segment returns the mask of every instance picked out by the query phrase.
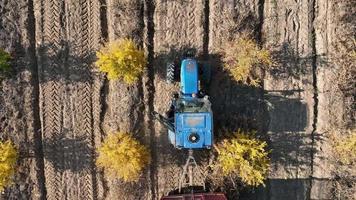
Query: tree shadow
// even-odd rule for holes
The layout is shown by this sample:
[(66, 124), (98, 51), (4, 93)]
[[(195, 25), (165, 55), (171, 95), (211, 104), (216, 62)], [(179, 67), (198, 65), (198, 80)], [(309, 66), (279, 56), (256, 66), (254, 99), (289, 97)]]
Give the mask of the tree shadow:
[[(267, 200), (271, 199), (282, 200), (288, 199), (290, 200), (309, 199), (315, 197), (323, 199), (333, 199), (332, 189), (333, 179), (325, 178), (299, 178), (297, 179), (291, 178), (289, 179), (268, 179), (266, 182), (266, 186), (261, 186), (250, 191), (245, 193), (241, 193), (239, 200)], [(313, 185), (313, 189), (311, 188)]]
[[(300, 98), (294, 98), (305, 91), (297, 89), (274, 91), (265, 91), (261, 88), (247, 86), (233, 80), (229, 74), (223, 68), (220, 55), (210, 55), (211, 62), (214, 63), (212, 69), (213, 78), (209, 90), (213, 107), (216, 142), (231, 136), (225, 133), (232, 133), (238, 129), (249, 130), (257, 130), (257, 137), (267, 141), (269, 146), (272, 168), (281, 165), (293, 171), (300, 167), (301, 169), (310, 167), (311, 163), (311, 156), (316, 150), (312, 143), (311, 135), (306, 133), (306, 128), (310, 124), (307, 104)], [(294, 63), (309, 62), (310, 58), (299, 58), (286, 44), (283, 50), (286, 54), (281, 56), (281, 59), (276, 61), (282, 65), (282, 69), (277, 68), (278, 71), (272, 72), (275, 79), (282, 79), (292, 76), (298, 78), (302, 75), (310, 72), (296, 69)], [(218, 189), (225, 191), (230, 198), (233, 199), (240, 195), (247, 194), (252, 188), (233, 185), (231, 180), (225, 179), (223, 186)], [(322, 139), (319, 135), (314, 134), (314, 140), (319, 141)], [(291, 59), (292, 63), (286, 62)], [(319, 61), (324, 61), (321, 57)], [(304, 64), (298, 64), (303, 67)]]
[(84, 170), (91, 170), (95, 168), (94, 164), (95, 156), (95, 151), (93, 147), (89, 146), (90, 142), (88, 137), (82, 136), (77, 136), (74, 138), (69, 138), (64, 135), (55, 136), (49, 139), (44, 139), (43, 144), (44, 158), (52, 164), (57, 171), (63, 172), (68, 170), (74, 173), (77, 173)]
[(95, 70), (93, 64), (96, 58), (95, 51), (91, 50), (84, 50), (74, 44), (70, 41), (60, 41), (59, 44), (49, 43), (42, 44), (37, 48), (38, 66), (39, 79), (39, 83), (42, 84), (49, 82), (53, 82), (60, 81), (66, 83), (88, 83), (92, 85), (95, 74)]
[[(290, 98), (286, 96), (275, 95), (268, 93), (264, 96), (268, 104), (268, 110), (270, 115), (273, 116), (274, 120), (270, 120), (269, 127), (269, 131), (274, 132), (290, 132), (305, 131), (308, 122), (307, 119), (308, 114), (307, 107), (306, 103), (301, 101), (303, 100), (299, 98)], [(281, 93), (287, 94), (296, 93), (300, 93), (304, 90), (288, 90), (286, 91), (281, 91)], [(273, 91), (268, 91), (271, 92)]]
[(146, 192), (150, 189), (149, 183), (145, 177), (141, 177), (137, 182), (126, 182), (117, 179), (111, 182), (115, 189), (117, 187), (115, 190), (115, 196), (123, 199), (127, 199), (144, 200), (149, 199), (149, 194)]
[[(343, 2), (339, 2), (337, 3), (339, 7), (342, 7), (346, 10), (343, 12), (342, 13), (340, 21), (346, 24), (343, 25), (351, 30), (350, 32), (355, 31), (355, 27), (356, 15), (354, 14), (356, 6), (356, 2), (354, 1), (345, 1)], [(356, 36), (354, 35), (353, 35), (354, 37)]]
[[(311, 64), (315, 58), (320, 66), (328, 66), (328, 62), (325, 57), (325, 55), (313, 55), (301, 57), (297, 51), (292, 47), (290, 43), (284, 42), (279, 49), (272, 51), (271, 54), (276, 66), (270, 70), (270, 74), (273, 78), (278, 79), (284, 79), (292, 77), (298, 80), (300, 80), (302, 76), (309, 75), (313, 74)], [(305, 82), (309, 84), (312, 84), (312, 82)]]
[[(42, 84), (50, 82), (56, 82), (60, 81), (66, 83), (88, 83), (92, 84), (95, 76), (98, 72), (95, 68), (93, 63), (96, 61), (96, 51), (85, 49), (76, 44), (72, 41), (61, 40), (58, 44), (52, 43), (44, 43), (35, 48), (31, 54), (35, 55), (36, 51), (36, 57), (31, 58), (34, 63), (28, 63), (29, 58), (24, 56), (28, 50), (23, 48), (21, 42), (17, 41), (12, 42), (12, 46), (6, 47), (8, 48), (12, 58), (10, 71), (6, 74), (6, 78), (12, 78), (24, 71), (31, 71), (37, 75), (38, 73), (39, 80), (39, 84)], [(28, 67), (23, 67), (27, 65), (31, 65)]]

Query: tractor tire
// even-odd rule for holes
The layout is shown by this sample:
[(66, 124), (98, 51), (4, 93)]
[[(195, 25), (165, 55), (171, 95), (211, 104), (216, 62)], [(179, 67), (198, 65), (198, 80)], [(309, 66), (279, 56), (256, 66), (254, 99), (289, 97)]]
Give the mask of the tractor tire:
[(211, 78), (211, 67), (209, 63), (205, 62), (204, 61), (201, 65), (202, 71), (201, 79), (203, 84), (205, 85), (203, 86), (208, 86), (210, 84)]
[(168, 62), (166, 65), (166, 81), (169, 85), (170, 84), (174, 83), (175, 79), (175, 66), (173, 62)]

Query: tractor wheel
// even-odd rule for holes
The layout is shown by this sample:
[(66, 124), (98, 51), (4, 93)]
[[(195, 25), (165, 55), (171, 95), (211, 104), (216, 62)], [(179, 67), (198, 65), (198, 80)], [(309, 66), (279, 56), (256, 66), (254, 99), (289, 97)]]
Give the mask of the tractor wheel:
[(202, 68), (202, 74), (201, 78), (203, 79), (201, 79), (204, 85), (204, 86), (208, 86), (210, 84), (211, 76), (211, 67), (209, 63), (205, 62), (204, 63), (203, 62), (201, 66)]
[(167, 62), (166, 69), (166, 79), (167, 83), (171, 84), (174, 83), (175, 79), (175, 66), (173, 62), (169, 62), (168, 64)]

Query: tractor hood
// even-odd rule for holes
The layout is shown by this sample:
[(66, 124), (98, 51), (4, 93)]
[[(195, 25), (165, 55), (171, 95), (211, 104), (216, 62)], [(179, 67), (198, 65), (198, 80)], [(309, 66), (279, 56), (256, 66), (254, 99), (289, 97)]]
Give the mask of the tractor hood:
[(190, 96), (193, 94), (197, 94), (199, 90), (198, 83), (199, 85), (198, 74), (198, 64), (196, 60), (192, 59), (184, 59), (181, 64), (181, 71), (180, 75), (181, 79), (181, 90), (182, 94), (186, 96)]

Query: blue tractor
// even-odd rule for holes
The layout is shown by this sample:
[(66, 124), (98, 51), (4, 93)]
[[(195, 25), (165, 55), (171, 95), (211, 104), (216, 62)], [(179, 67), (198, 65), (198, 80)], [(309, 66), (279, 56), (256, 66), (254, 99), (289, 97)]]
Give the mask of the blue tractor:
[[(167, 127), (169, 140), (177, 149), (210, 149), (213, 144), (213, 114), (211, 108), (211, 104), (209, 100), (209, 97), (202, 92), (203, 84), (208, 84), (210, 80), (210, 68), (208, 64), (200, 63), (192, 56), (186, 56), (181, 62), (178, 69), (174, 63), (167, 63), (167, 82), (171, 83), (178, 79), (180, 82), (180, 93), (175, 93), (172, 98), (170, 110), (166, 114), (166, 118), (154, 111), (153, 116)], [(180, 76), (176, 77), (178, 73)]]
[(180, 81), (180, 92), (174, 94), (171, 100), (171, 106), (165, 117), (156, 112), (152, 113), (155, 118), (168, 128), (168, 135), (170, 142), (175, 148), (182, 149), (188, 149), (188, 157), (180, 175), (177, 193), (171, 193), (160, 200), (179, 199), (212, 199), (227, 200), (223, 194), (215, 193), (206, 193), (205, 181), (206, 179), (205, 175), (193, 157), (193, 150), (200, 149), (210, 149), (213, 145), (213, 115), (209, 98), (203, 91), (210, 81), (210, 65), (206, 63), (197, 61), (191, 53), (188, 53), (178, 65), (173, 63), (167, 63), (167, 72), (166, 76), (168, 84), (176, 81)]

